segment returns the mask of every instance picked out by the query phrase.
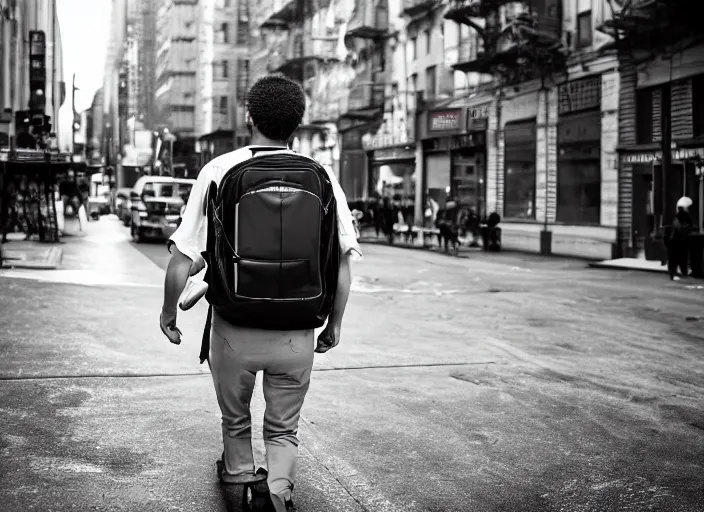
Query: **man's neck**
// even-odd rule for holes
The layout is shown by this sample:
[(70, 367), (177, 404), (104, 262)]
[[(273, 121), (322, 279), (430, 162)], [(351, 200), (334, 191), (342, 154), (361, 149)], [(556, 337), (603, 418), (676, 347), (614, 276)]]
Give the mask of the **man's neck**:
[(265, 146), (286, 147), (287, 145), (286, 141), (276, 141), (268, 138), (259, 133), (253, 135), (250, 142), (250, 146)]

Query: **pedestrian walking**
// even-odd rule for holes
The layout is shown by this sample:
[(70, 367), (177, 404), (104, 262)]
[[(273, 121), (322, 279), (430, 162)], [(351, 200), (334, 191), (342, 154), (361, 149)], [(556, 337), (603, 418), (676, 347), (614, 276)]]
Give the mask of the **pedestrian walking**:
[[(162, 330), (172, 343), (180, 343), (180, 332), (176, 325), (178, 300), (188, 279), (206, 267), (210, 310), (200, 360), (208, 360), (222, 416), (223, 450), (220, 475), (222, 483), (248, 483), (256, 479), (251, 440), (251, 417), (249, 408), (257, 371), (263, 371), (263, 389), (267, 405), (263, 427), (266, 451), (268, 492), (276, 512), (294, 512), (292, 496), (298, 443), (297, 433), (300, 411), (309, 386), (314, 352), (323, 353), (340, 343), (341, 324), (351, 285), (350, 257), (361, 256), (345, 194), (333, 174), (312, 160), (292, 152), (286, 144), (301, 122), (305, 109), (305, 97), (299, 84), (280, 76), (267, 76), (258, 80), (247, 93), (246, 119), (251, 136), (251, 145), (215, 158), (202, 169), (193, 187), (181, 224), (169, 241), (170, 259), (165, 278), (165, 295), (160, 321)], [(245, 258), (255, 247), (273, 249), (266, 244), (278, 244), (271, 253), (285, 250), (315, 253), (317, 259), (322, 247), (307, 247), (306, 240), (323, 240), (329, 232), (330, 254), (324, 277), (334, 276), (335, 282), (315, 285), (330, 288), (316, 294), (309, 288), (305, 296), (323, 296), (319, 316), (327, 316), (327, 324), (315, 344), (313, 328), (282, 328), (283, 324), (298, 321), (287, 316), (291, 308), (304, 308), (311, 301), (271, 299), (287, 291), (310, 286), (309, 268), (316, 266), (311, 258), (299, 265), (294, 257), (273, 261)], [(278, 176), (292, 176), (302, 166), (314, 168), (327, 175), (328, 199), (322, 199), (313, 193), (303, 194)], [(298, 162), (296, 167), (277, 168), (269, 175), (261, 168), (287, 159)], [(242, 193), (247, 173), (260, 173), (246, 193)], [(288, 282), (278, 279), (282, 273), (293, 278)], [(263, 318), (270, 324), (252, 328)], [(226, 307), (237, 299), (240, 309)], [(286, 204), (300, 207), (283, 212)], [(217, 258), (222, 253), (230, 254), (226, 261)], [(308, 310), (301, 309), (300, 323)], [(328, 212), (325, 204), (336, 206)], [(319, 225), (328, 226), (315, 232)], [(290, 241), (285, 249), (283, 239)]]
[(670, 279), (676, 281), (680, 279), (677, 272), (679, 267), (681, 275), (685, 278), (689, 273), (688, 266), (689, 244), (689, 237), (693, 228), (692, 220), (689, 212), (689, 208), (692, 204), (692, 200), (688, 197), (684, 196), (678, 200), (676, 217), (671, 227), (665, 235), (665, 242), (667, 250), (668, 268)]

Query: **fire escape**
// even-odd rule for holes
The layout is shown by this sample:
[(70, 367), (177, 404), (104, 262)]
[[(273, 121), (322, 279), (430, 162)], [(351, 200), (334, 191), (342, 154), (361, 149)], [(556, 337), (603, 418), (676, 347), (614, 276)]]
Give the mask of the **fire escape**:
[(551, 73), (563, 70), (566, 64), (567, 53), (562, 44), (562, 21), (560, 0), (526, 0), (519, 2), (508, 0), (454, 0), (444, 18), (467, 25), (476, 31), (481, 38), (476, 50), (462, 54), (453, 68), (458, 71), (489, 74), (495, 77), (499, 85), (514, 85), (537, 78), (542, 78)]
[(346, 105), (343, 105), (340, 117), (343, 125), (347, 123), (353, 125), (358, 124), (381, 123), (384, 111), (385, 91), (390, 79), (386, 67), (386, 42), (389, 36), (389, 12), (387, 0), (357, 0), (356, 8), (345, 35), (345, 43), (352, 51), (352, 62), (356, 75), (351, 84)]
[(704, 26), (698, 18), (690, 9), (693, 3), (689, 0), (608, 0), (613, 16), (596, 29), (610, 36), (615, 40), (615, 44), (622, 53), (629, 54), (636, 63), (649, 60), (658, 55), (681, 51), (704, 40)]
[(280, 10), (269, 18), (262, 28), (267, 29), (282, 29), (286, 31), (286, 36), (280, 39), (271, 52), (267, 71), (271, 73), (280, 73), (302, 84), (305, 90), (309, 93), (309, 81), (315, 77), (321, 64), (337, 61), (336, 50), (336, 37), (321, 34), (319, 29), (313, 34), (312, 27), (312, 17), (319, 7), (318, 3), (311, 0), (293, 0), (284, 4)]

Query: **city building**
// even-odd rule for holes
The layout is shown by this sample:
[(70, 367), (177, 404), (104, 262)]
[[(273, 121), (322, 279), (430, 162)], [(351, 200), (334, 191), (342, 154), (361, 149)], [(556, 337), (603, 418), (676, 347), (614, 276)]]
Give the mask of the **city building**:
[[(163, 161), (174, 172), (178, 165), (180, 175), (197, 172), (198, 162), (195, 152), (196, 132), (196, 120), (195, 116), (197, 79), (198, 41), (198, 0), (157, 0), (156, 8), (156, 44), (157, 50), (155, 64), (155, 94), (156, 126), (161, 134), (168, 133), (168, 137), (175, 137), (173, 143), (162, 144), (163, 151), (156, 155), (158, 161)], [(168, 154), (173, 149), (173, 155)]]
[(346, 24), (350, 17), (355, 3), (348, 0), (332, 0), (325, 6), (319, 4), (313, 5), (301, 0), (266, 0), (250, 6), (252, 28), (250, 42), (251, 68), (251, 81), (270, 73), (280, 73), (300, 83), (306, 96), (306, 112), (302, 123), (290, 141), (293, 148), (302, 153), (314, 157), (336, 174), (340, 176), (341, 139), (338, 135), (338, 120), (350, 93), (348, 87), (354, 74), (347, 62), (348, 51), (345, 45)]
[(481, 38), (467, 26), (457, 22), (451, 15), (453, 4), (434, 1), (404, 0), (403, 13), (407, 21), (406, 30), (407, 90), (414, 94), (416, 110), (416, 132), (418, 140), (416, 147), (416, 189), (418, 206), (415, 211), (416, 223), (431, 227), (434, 218), (425, 216), (429, 199), (442, 209), (450, 198), (463, 210), (473, 210), (480, 216), (487, 215), (487, 204), (491, 196), (487, 181), (488, 164), (487, 119), (493, 103), (493, 78), (467, 65), (482, 48)]
[(200, 0), (199, 7), (198, 28), (197, 85), (196, 91), (195, 118), (196, 134), (198, 138), (197, 150), (200, 154), (200, 165), (203, 165), (216, 156), (248, 144), (249, 136), (246, 127), (244, 110), (246, 93), (249, 85), (250, 65), (249, 48), (250, 44), (249, 21), (249, 2), (230, 0)]
[[(514, 2), (499, 0), (481, 0), (477, 2), (454, 2), (445, 17), (467, 26), (480, 37), (476, 49), (457, 68), (493, 76), (493, 100), (477, 114), (486, 126), (487, 170), (485, 191), (487, 211), (495, 211), (502, 216), (503, 247), (535, 252), (574, 255), (607, 259), (617, 253), (618, 193), (618, 171), (619, 62), (615, 51), (609, 48), (614, 39), (594, 29), (611, 15), (607, 0), (580, 0), (572, 2), (541, 0)], [(472, 110), (467, 120), (477, 119)]]
[(103, 140), (104, 122), (105, 116), (104, 110), (103, 93), (102, 87), (95, 92), (92, 103), (86, 114), (85, 133), (86, 131), (86, 159), (88, 163), (94, 165), (104, 163), (102, 142)]
[[(124, 111), (124, 94), (126, 90), (124, 67), (123, 61), (127, 20), (127, 0), (112, 0), (110, 31), (106, 53), (103, 80), (103, 120), (101, 145), (105, 164), (117, 169), (121, 159), (122, 150), (121, 137), (124, 132), (125, 116), (120, 119), (120, 110)], [(117, 186), (122, 188), (123, 182), (118, 168)], [(123, 105), (120, 109), (121, 97), (121, 93)]]
[(138, 65), (139, 93), (137, 101), (138, 118), (143, 124), (146, 129), (153, 129), (156, 124), (155, 99), (155, 68), (157, 47), (156, 42), (156, 0), (141, 0), (138, 4), (141, 10), (135, 24), (135, 34), (138, 44)]
[[(23, 123), (16, 124), (16, 113), (29, 110), (32, 102), (32, 111), (49, 117), (51, 139), (49, 144), (53, 147), (58, 147), (59, 128), (58, 121), (58, 112), (66, 98), (66, 89), (63, 76), (63, 66), (61, 36), (55, 1), (29, 0), (18, 2), (7, 0), (0, 0), (0, 147), (8, 147), (12, 138), (27, 128)], [(30, 73), (30, 63), (35, 66), (35, 71)]]
[(664, 228), (672, 224), (678, 199), (684, 195), (694, 200), (689, 212), (700, 235), (704, 218), (704, 187), (702, 174), (704, 153), (704, 31), (696, 16), (692, 16), (686, 1), (664, 0), (658, 3), (635, 1), (596, 27), (617, 41), (614, 45), (619, 54), (620, 104), (618, 125), (619, 131), (619, 231), (618, 242), (620, 255), (659, 261), (666, 257), (662, 240)]

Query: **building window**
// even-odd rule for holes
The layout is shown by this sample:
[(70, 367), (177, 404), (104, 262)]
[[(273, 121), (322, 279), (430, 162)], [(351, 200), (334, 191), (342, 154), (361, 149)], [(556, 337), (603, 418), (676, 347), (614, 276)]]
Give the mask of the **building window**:
[(430, 29), (426, 30), (425, 30), (424, 34), (425, 38), (426, 48), (425, 54), (429, 54), (431, 53), (431, 33)]
[(220, 29), (221, 34), (220, 39), (221, 37), (221, 42), (225, 43), (229, 43), (229, 28), (228, 23), (222, 23), (221, 26), (221, 31)]
[(218, 105), (217, 112), (221, 114), (227, 114), (228, 112), (228, 97), (226, 96), (220, 96), (218, 100)]
[(507, 123), (504, 129), (505, 148), (504, 179), (504, 217), (508, 219), (535, 219), (536, 160), (536, 124), (535, 120)]
[(414, 37), (409, 40), (409, 59), (412, 61), (416, 60), (417, 56), (417, 38)]
[(237, 92), (237, 97), (239, 101), (244, 101), (247, 92), (249, 81), (249, 60), (240, 60), (238, 63)]
[(704, 136), (704, 74), (696, 76), (692, 78), (692, 105), (693, 127), (693, 134), (695, 137), (700, 136)]
[(220, 78), (224, 78), (224, 79), (228, 78), (229, 74), (229, 63), (227, 60), (223, 60), (220, 64)]
[(426, 69), (425, 86), (426, 95), (427, 95), (426, 99), (431, 100), (435, 98), (437, 94), (437, 73), (436, 66), (431, 66)]
[(577, 14), (577, 48), (582, 48), (589, 47), (592, 43), (592, 17), (591, 10)]
[(246, 21), (239, 20), (237, 24), (237, 44), (243, 46), (248, 44), (249, 40), (249, 23)]

